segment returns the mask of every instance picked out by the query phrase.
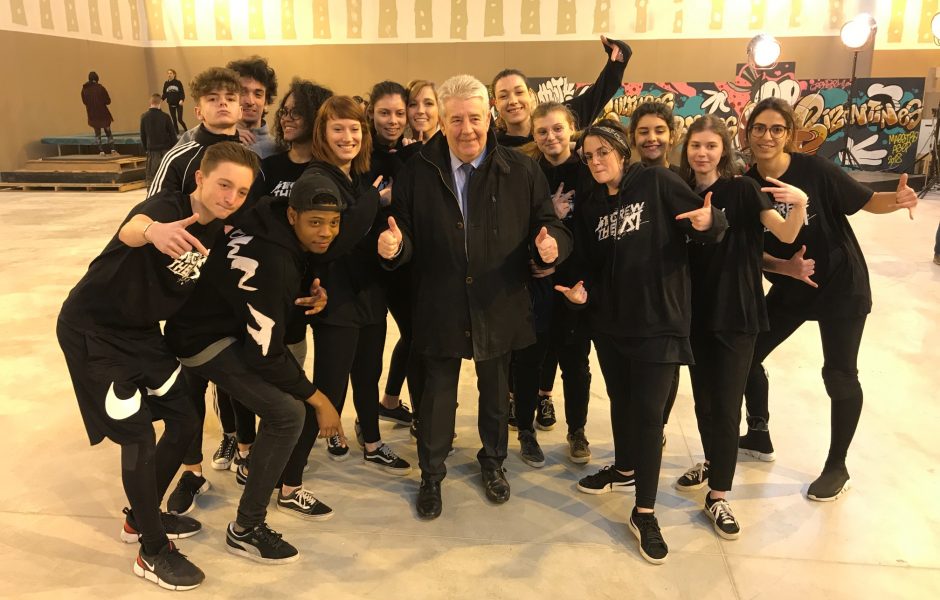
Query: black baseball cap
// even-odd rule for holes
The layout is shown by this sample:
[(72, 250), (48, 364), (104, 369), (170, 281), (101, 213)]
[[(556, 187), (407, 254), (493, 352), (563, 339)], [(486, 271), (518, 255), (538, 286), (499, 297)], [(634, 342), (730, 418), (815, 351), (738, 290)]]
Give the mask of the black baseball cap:
[(347, 208), (338, 187), (332, 179), (322, 173), (308, 171), (303, 174), (293, 184), (289, 198), (289, 206), (300, 212), (313, 210), (334, 211), (341, 212)]

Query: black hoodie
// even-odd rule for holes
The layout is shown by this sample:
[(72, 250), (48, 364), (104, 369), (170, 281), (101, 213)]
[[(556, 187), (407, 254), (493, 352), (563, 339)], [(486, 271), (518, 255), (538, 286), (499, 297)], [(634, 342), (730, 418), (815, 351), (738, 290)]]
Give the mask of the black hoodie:
[(243, 219), (239, 228), (233, 230), (216, 244), (205, 264), (200, 282), (183, 311), (167, 322), (165, 333), (168, 345), (185, 366), (198, 366), (210, 360), (225, 348), (236, 343), (241, 345), (244, 360), (267, 381), (297, 398), (309, 398), (316, 389), (290, 354), (285, 343), (285, 331), (292, 313), (297, 309), (294, 303), (298, 296), (308, 294), (302, 288), (303, 275), (311, 263), (322, 263), (335, 259), (348, 251), (371, 227), (378, 204), (365, 201), (344, 210), (340, 231), (327, 253), (320, 255), (308, 254), (300, 244), (286, 217), (288, 199), (265, 197)]
[(720, 209), (712, 207), (713, 225), (708, 231), (701, 232), (694, 229), (688, 219), (676, 220), (676, 215), (702, 207), (702, 200), (676, 175), (664, 167), (646, 167), (635, 163), (625, 170), (617, 196), (608, 195), (606, 185), (596, 184), (590, 195), (580, 201), (575, 212), (577, 256), (584, 271), (585, 286), (589, 295), (587, 316), (592, 332), (624, 340), (625, 351), (636, 350), (636, 358), (650, 362), (691, 363), (691, 350), (688, 342), (691, 314), (691, 289), (686, 238), (702, 242), (719, 242), (728, 224)]

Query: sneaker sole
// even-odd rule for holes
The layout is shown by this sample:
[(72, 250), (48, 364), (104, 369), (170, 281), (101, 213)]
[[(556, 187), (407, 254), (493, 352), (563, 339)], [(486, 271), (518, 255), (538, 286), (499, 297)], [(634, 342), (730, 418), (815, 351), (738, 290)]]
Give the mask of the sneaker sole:
[(666, 557), (658, 559), (650, 556), (643, 550), (641, 543), (641, 536), (639, 531), (634, 524), (631, 517), (628, 521), (628, 527), (638, 542), (638, 548), (641, 555), (644, 559), (652, 564), (656, 564), (659, 565), (665, 563)]
[(175, 585), (164, 581), (151, 571), (141, 568), (135, 559), (133, 571), (139, 577), (156, 584), (161, 588), (174, 591), (185, 591), (193, 589), (199, 586), (202, 582), (192, 585)]
[(729, 540), (734, 540), (738, 539), (740, 535), (740, 531), (736, 533), (730, 533), (726, 532), (720, 528), (713, 514), (707, 507), (703, 507), (703, 511), (707, 516), (717, 534), (724, 539)]
[(850, 489), (850, 479), (845, 482), (845, 483), (841, 489), (833, 496), (829, 497), (820, 497), (808, 494), (807, 492), (807, 498), (814, 501), (819, 502), (831, 502), (839, 499), (843, 495)]
[(535, 425), (537, 429), (544, 431), (550, 431), (554, 429), (555, 428), (555, 424), (548, 425), (544, 425), (536, 421)]
[(349, 452), (346, 453), (341, 455), (335, 455), (333, 454), (328, 452), (328, 455), (331, 460), (338, 462), (342, 462), (348, 459), (349, 457)]
[(185, 511), (181, 512), (170, 510), (169, 509), (166, 511), (180, 516), (186, 515), (193, 511), (196, 507), (195, 499), (200, 495), (208, 491), (211, 487), (211, 483), (207, 480), (201, 487), (197, 489), (192, 501)]
[(532, 459), (522, 455), (520, 455), (521, 460), (526, 464), (531, 467), (536, 468), (540, 468), (544, 466), (545, 462), (544, 457), (541, 461)]
[(229, 470), (232, 463), (234, 459), (229, 459), (231, 460), (220, 462), (216, 462), (214, 459), (211, 465), (214, 470), (221, 470), (219, 471)]
[(412, 421), (405, 421), (400, 419), (396, 419), (392, 417), (384, 416), (381, 415), (378, 417), (380, 421), (390, 422), (402, 426), (410, 426)]
[[(129, 533), (122, 527), (120, 534), (120, 537), (123, 542), (128, 544), (137, 543), (140, 541), (141, 534), (137, 533)], [(198, 529), (192, 532), (176, 533), (171, 533), (167, 532), (166, 535), (169, 540), (185, 539), (194, 536), (202, 531), (202, 529)]]
[(635, 484), (610, 484), (600, 489), (584, 487), (578, 482), (577, 487), (578, 490), (584, 493), (594, 495), (601, 495), (614, 492), (630, 492), (635, 486)]
[(739, 454), (743, 454), (750, 457), (755, 458), (761, 461), (766, 462), (775, 462), (775, 453), (763, 453), (757, 450), (741, 448), (739, 448)]
[(233, 544), (238, 542), (232, 542), (227, 536), (226, 541), (226, 547), (229, 553), (247, 558), (259, 563), (275, 565), (284, 564), (289, 564), (297, 561), (300, 557), (300, 552), (290, 557), (276, 559), (270, 558), (265, 558), (253, 552), (234, 545)]
[(591, 461), (592, 455), (588, 454), (587, 456), (573, 456), (569, 452), (568, 457), (571, 462), (577, 464), (585, 464)]
[(405, 476), (411, 473), (412, 469), (410, 465), (406, 468), (398, 468), (373, 462), (363, 458), (362, 461), (366, 465), (378, 470), (381, 470), (392, 475), (399, 476)]
[(280, 512), (308, 521), (325, 521), (330, 519), (334, 516), (334, 512), (322, 514), (314, 515), (303, 513), (283, 506), (278, 502), (276, 505), (276, 509)]
[(692, 491), (699, 490), (707, 485), (708, 481), (707, 479), (697, 484), (689, 485), (682, 485), (677, 480), (674, 484), (674, 488), (681, 492), (687, 492)]

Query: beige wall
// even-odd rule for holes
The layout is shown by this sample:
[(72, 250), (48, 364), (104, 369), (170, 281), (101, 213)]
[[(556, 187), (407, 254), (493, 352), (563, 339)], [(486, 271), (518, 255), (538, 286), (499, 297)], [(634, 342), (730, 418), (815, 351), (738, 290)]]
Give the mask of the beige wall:
[(0, 170), (10, 170), (21, 167), (26, 159), (55, 153), (55, 147), (44, 147), (39, 141), (44, 136), (83, 133), (92, 133), (80, 96), (81, 88), (90, 70), (96, 70), (112, 99), (111, 112), (115, 118), (114, 131), (138, 130), (140, 114), (147, 108), (149, 90), (143, 71), (146, 49), (50, 36), (0, 31), (0, 56), (12, 57), (5, 64), (4, 79), (8, 86), (0, 98), (0, 112), (3, 116), (3, 142), (0, 146)]
[[(325, 84), (339, 93), (364, 94), (375, 81), (392, 79), (404, 82), (419, 77), (439, 81), (459, 71), (468, 72), (488, 82), (494, 73), (510, 65), (534, 76), (565, 75), (576, 81), (593, 81), (605, 60), (599, 42), (481, 42), (477, 43), (235, 47), (135, 48), (66, 38), (0, 31), (0, 53), (21, 58), (7, 62), (6, 80), (16, 86), (1, 98), (0, 114), (5, 116), (4, 143), (0, 148), (0, 170), (19, 168), (26, 159), (52, 152), (37, 142), (43, 136), (89, 132), (79, 94), (88, 70), (96, 69), (112, 97), (116, 131), (136, 130), (150, 91), (160, 91), (166, 68), (175, 68), (184, 82), (206, 67), (223, 64), (234, 58), (255, 54), (266, 56), (280, 76), (282, 90), (294, 74)], [(747, 39), (715, 39), (711, 40), (640, 40), (632, 43), (634, 55), (625, 77), (629, 81), (721, 81), (732, 77), (735, 63), (743, 62)], [(783, 49), (781, 60), (796, 61), (799, 78), (827, 78), (850, 77), (852, 56), (835, 37), (781, 38)], [(926, 76), (928, 66), (940, 65), (940, 49), (919, 51), (869, 51), (860, 55), (858, 76)], [(41, 86), (31, 83), (44, 76)]]

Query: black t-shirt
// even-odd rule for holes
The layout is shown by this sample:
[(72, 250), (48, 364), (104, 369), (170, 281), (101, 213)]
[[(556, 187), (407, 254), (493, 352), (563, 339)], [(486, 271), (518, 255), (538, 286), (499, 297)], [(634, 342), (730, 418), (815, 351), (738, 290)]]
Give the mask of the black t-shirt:
[[(64, 304), (60, 317), (79, 329), (151, 329), (174, 314), (184, 303), (195, 287), (206, 257), (194, 250), (175, 260), (162, 253), (151, 244), (135, 248), (126, 245), (115, 235), (100, 255), (92, 261), (86, 274), (72, 290)], [(189, 196), (177, 191), (160, 193), (145, 200), (132, 209), (120, 226), (138, 214), (144, 214), (156, 221), (167, 223), (191, 217), (193, 213)], [(186, 229), (206, 247), (211, 248), (222, 230), (223, 221), (215, 220), (206, 225), (193, 224)]]
[[(788, 259), (805, 244), (806, 248), (804, 259), (815, 259), (815, 273), (811, 278), (820, 287), (814, 288), (796, 279), (781, 274), (765, 273), (773, 285), (767, 296), (768, 308), (809, 320), (827, 317), (849, 317), (870, 313), (872, 303), (868, 271), (861, 249), (847, 218), (862, 208), (874, 194), (871, 189), (857, 182), (832, 162), (819, 157), (793, 153), (788, 170), (778, 179), (802, 189), (808, 195), (807, 220), (793, 244), (785, 244), (770, 233), (765, 232), (765, 251), (776, 258)], [(760, 175), (755, 165), (746, 173), (762, 187), (771, 186)], [(775, 203), (774, 207), (784, 218), (790, 209), (787, 205)]]
[(761, 211), (773, 210), (773, 204), (751, 178), (720, 179), (699, 194), (704, 198), (710, 191), (712, 206), (724, 211), (729, 227), (722, 241), (717, 244), (689, 243), (689, 261), (692, 284), (692, 329), (702, 331), (731, 331), (754, 334), (769, 328), (761, 278), (761, 267), (764, 241), (763, 226), (760, 220)]
[(272, 155), (262, 160), (262, 169), (263, 177), (258, 177), (256, 183), (260, 189), (260, 196), (289, 197), (293, 184), (303, 173), (309, 162), (295, 163), (289, 156), (289, 151)]

